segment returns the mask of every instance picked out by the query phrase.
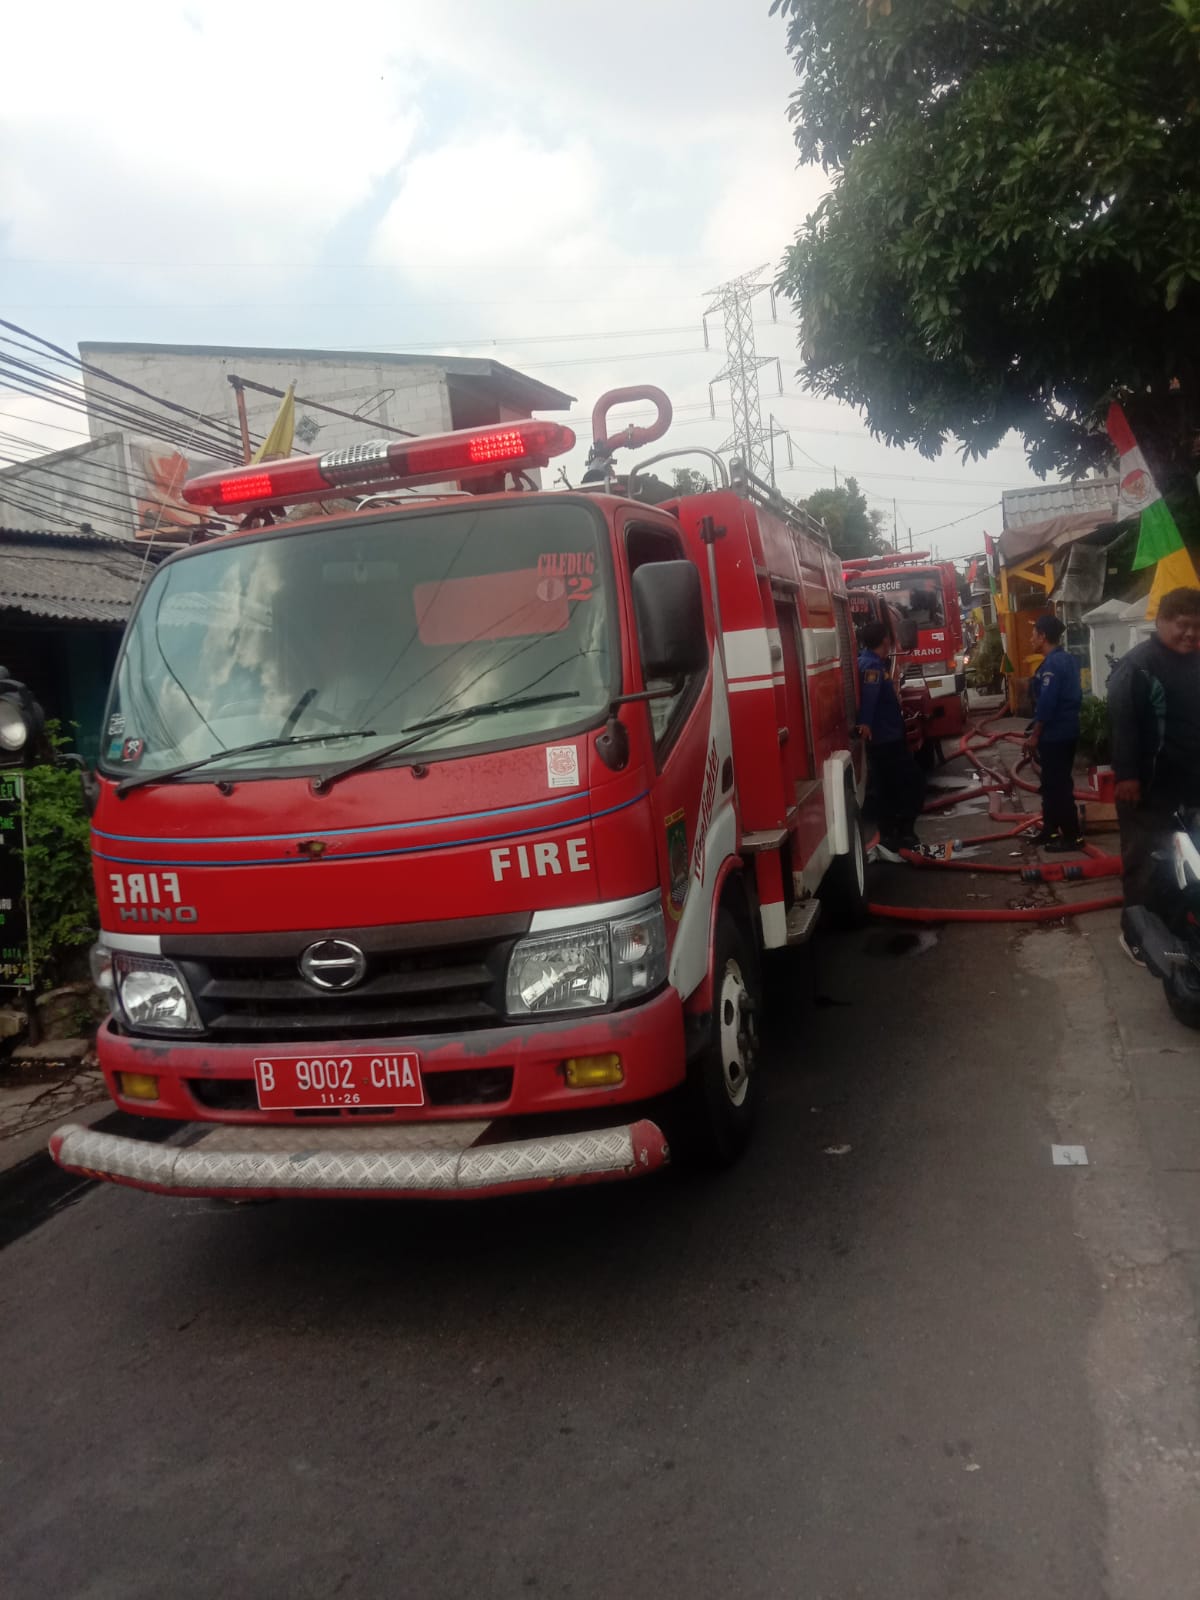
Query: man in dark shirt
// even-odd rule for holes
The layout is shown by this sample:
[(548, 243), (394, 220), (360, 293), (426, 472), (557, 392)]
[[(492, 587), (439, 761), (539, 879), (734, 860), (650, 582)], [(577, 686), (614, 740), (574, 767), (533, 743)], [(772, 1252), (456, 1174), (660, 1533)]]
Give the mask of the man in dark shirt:
[(1073, 768), (1080, 728), (1081, 685), (1079, 663), (1061, 645), (1064, 623), (1050, 614), (1039, 618), (1034, 629), (1035, 644), (1044, 658), (1035, 678), (1036, 695), (1033, 721), (1025, 742), (1026, 753), (1039, 755), (1043, 806), (1042, 829), (1035, 842), (1052, 852), (1078, 851), (1082, 844), (1074, 799)]
[(879, 852), (891, 861), (899, 861), (901, 848), (917, 849), (921, 843), (915, 832), (915, 822), (924, 804), (924, 778), (908, 747), (902, 712), (889, 669), (891, 640), (884, 622), (868, 622), (861, 631), (862, 650), (859, 656), (860, 698), (858, 733), (867, 741), (870, 774), (877, 798), (880, 832)]
[[(1181, 587), (1166, 593), (1159, 605), (1154, 635), (1123, 656), (1108, 683), (1108, 699), (1112, 758), (1123, 864), (1123, 887), (1126, 907), (1141, 905), (1157, 911), (1154, 888), (1154, 853), (1171, 837), (1174, 813), (1180, 805), (1200, 805), (1200, 591)], [(1127, 921), (1123, 918), (1122, 945), (1135, 961), (1142, 962)]]

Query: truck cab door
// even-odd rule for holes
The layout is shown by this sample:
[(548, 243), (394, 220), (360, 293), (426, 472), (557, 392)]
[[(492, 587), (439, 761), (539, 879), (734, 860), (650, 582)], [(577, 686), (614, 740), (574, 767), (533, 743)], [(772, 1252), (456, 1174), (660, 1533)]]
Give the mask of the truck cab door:
[[(703, 839), (719, 810), (729, 810), (733, 802), (733, 773), (726, 692), (710, 664), (709, 671), (684, 682), (675, 694), (648, 702), (645, 707), (655, 768), (650, 797), (664, 903), (672, 938), (683, 917), (686, 900), (710, 890), (715, 868), (703, 848)], [(642, 563), (688, 559), (681, 536), (672, 523), (631, 516), (622, 533), (630, 579)], [(694, 917), (707, 938), (707, 917)], [(647, 690), (659, 686), (646, 680)]]

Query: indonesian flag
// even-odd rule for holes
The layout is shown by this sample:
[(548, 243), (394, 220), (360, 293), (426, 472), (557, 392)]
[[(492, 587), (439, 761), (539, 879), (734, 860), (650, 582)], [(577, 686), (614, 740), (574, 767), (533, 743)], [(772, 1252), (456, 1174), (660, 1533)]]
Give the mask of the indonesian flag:
[(1108, 411), (1107, 431), (1120, 457), (1117, 520), (1140, 515), (1139, 538), (1132, 568), (1138, 570), (1153, 565), (1155, 570), (1146, 613), (1148, 618), (1156, 617), (1162, 595), (1177, 587), (1200, 588), (1194, 564), (1184, 544), (1172, 514), (1152, 476), (1121, 407), (1114, 403)]

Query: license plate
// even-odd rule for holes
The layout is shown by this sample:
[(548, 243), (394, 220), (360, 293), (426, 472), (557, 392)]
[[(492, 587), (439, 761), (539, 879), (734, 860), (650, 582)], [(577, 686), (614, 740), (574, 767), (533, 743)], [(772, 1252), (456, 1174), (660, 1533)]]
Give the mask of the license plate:
[(327, 1109), (334, 1110), (362, 1107), (418, 1107), (425, 1104), (418, 1055), (412, 1052), (342, 1055), (275, 1056), (253, 1060), (259, 1106), (263, 1110)]

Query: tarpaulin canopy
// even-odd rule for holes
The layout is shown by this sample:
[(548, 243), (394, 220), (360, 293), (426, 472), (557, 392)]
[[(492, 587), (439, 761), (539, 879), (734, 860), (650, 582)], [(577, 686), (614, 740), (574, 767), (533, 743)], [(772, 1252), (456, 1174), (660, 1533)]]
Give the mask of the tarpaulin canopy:
[(1001, 534), (998, 541), (999, 561), (1002, 566), (1010, 567), (1022, 564), (1041, 550), (1056, 551), (1082, 540), (1101, 528), (1115, 525), (1111, 511), (1076, 513), (1054, 517), (1038, 523), (1010, 529)]

